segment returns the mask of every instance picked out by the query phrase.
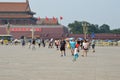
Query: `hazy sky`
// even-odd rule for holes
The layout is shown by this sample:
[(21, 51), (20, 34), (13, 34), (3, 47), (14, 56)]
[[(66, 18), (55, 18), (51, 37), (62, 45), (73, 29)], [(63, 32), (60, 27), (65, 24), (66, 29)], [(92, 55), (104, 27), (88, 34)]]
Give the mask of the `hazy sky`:
[[(111, 29), (120, 28), (120, 0), (29, 0), (30, 6), (32, 11), (37, 13), (35, 14), (37, 15), (34, 16), (44, 18), (47, 16), (47, 17), (52, 18), (53, 16), (59, 18), (61, 16), (63, 16), (63, 20), (59, 21), (62, 24), (66, 26), (70, 23), (73, 23), (75, 20), (80, 21), (87, 21), (93, 24), (98, 24), (99, 26), (103, 24), (107, 24), (109, 25)], [(27, 0), (0, 0), (0, 2), (7, 2), (5, 1), (12, 2), (24, 2)]]

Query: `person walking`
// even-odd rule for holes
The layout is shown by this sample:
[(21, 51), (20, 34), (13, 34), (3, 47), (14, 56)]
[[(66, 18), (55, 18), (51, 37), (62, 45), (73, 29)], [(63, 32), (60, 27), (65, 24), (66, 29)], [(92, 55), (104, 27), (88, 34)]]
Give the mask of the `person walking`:
[(76, 43), (74, 39), (73, 38), (70, 42), (70, 47), (72, 56), (74, 56), (74, 51)]
[(66, 43), (66, 42), (63, 38), (60, 42), (60, 45), (61, 57), (64, 56), (62, 55), (66, 56), (66, 51), (65, 53), (66, 49), (65, 51)]
[(40, 49), (41, 43), (41, 39), (37, 39), (37, 42)]
[(25, 44), (25, 39), (22, 39), (22, 45), (24, 48)]
[(32, 44), (32, 40), (31, 38), (28, 42), (29, 49), (30, 49)]
[(41, 40), (42, 42), (43, 47), (45, 47), (45, 43), (44, 39)]
[(89, 48), (89, 42), (85, 39), (83, 43), (83, 52), (82, 56), (85, 57), (87, 57), (87, 53)]
[(95, 50), (95, 42), (96, 44), (94, 37), (91, 42), (92, 51), (94, 54)]
[(59, 40), (55, 40), (55, 45), (57, 50), (59, 50), (59, 44), (60, 44)]
[(34, 38), (32, 41), (32, 50), (35, 50), (35, 46), (36, 42)]
[(76, 61), (76, 60), (79, 56), (79, 52), (80, 42), (78, 40), (75, 46), (74, 53), (73, 62)]
[(79, 56), (78, 52), (79, 54), (77, 46), (74, 50), (74, 53), (73, 62), (76, 61), (76, 60)]

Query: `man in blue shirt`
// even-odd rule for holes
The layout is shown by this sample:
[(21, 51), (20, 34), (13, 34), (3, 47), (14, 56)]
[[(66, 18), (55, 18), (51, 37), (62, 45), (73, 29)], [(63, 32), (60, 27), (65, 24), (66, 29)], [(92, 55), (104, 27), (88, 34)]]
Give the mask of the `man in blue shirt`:
[(74, 39), (70, 41), (70, 45), (72, 56), (74, 55), (74, 51), (76, 43)]

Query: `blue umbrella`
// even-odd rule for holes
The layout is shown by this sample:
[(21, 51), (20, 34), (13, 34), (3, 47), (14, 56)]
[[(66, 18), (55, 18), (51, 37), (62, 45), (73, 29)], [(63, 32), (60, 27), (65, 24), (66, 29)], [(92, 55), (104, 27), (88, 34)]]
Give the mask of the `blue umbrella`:
[(78, 38), (80, 41), (84, 39), (82, 38)]
[(108, 42), (112, 42), (112, 40), (108, 40)]
[(75, 38), (72, 37), (70, 38), (69, 39), (69, 40), (73, 40)]

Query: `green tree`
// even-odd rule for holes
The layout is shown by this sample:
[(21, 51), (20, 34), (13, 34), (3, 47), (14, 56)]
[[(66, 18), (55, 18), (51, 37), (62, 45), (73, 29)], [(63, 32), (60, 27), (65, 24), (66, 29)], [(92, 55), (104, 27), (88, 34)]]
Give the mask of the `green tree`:
[(99, 28), (97, 24), (93, 25), (95, 24), (91, 24), (88, 29), (88, 31), (91, 35), (92, 32), (97, 33), (99, 33), (100, 32)]
[(87, 34), (91, 34), (92, 32), (97, 33), (120, 33), (120, 29), (118, 29), (110, 30), (110, 26), (106, 24), (104, 24), (100, 26), (97, 24), (92, 24), (86, 21), (80, 21), (82, 22), (77, 21), (73, 21), (75, 22), (68, 24), (68, 26), (70, 30), (73, 34), (83, 34), (83, 23), (87, 23), (88, 25), (87, 24), (88, 29)]
[(81, 22), (75, 21), (73, 22), (75, 23), (72, 23), (68, 24), (69, 29), (70, 27), (70, 32), (73, 32), (71, 33), (76, 34), (83, 33), (82, 29), (82, 25)]
[(99, 31), (98, 25), (90, 24), (89, 22), (85, 21), (80, 21), (82, 22), (77, 21), (73, 21), (75, 22), (73, 23), (68, 24), (68, 26), (70, 30), (73, 34), (83, 34), (83, 24), (86, 23), (86, 25), (88, 28), (87, 34), (89, 34), (93, 32), (96, 33), (100, 32)]
[(111, 33), (118, 34), (120, 34), (120, 27), (119, 29), (115, 29), (111, 30)]
[(101, 26), (100, 26), (99, 30), (100, 28), (100, 33), (110, 33), (110, 26), (106, 24), (104, 24)]

